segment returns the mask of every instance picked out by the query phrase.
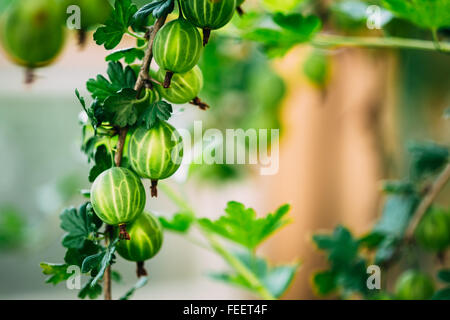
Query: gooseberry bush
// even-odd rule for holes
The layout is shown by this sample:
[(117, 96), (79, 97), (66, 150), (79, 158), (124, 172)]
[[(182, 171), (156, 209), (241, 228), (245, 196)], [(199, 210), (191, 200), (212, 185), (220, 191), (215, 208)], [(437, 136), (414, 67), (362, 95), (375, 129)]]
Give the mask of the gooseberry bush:
[[(0, 5), (0, 37), (3, 47), (12, 60), (26, 69), (26, 83), (34, 82), (33, 70), (51, 64), (63, 49), (68, 10), (73, 4), (81, 8), (81, 23), (78, 30), (80, 44), (84, 43), (90, 30), (97, 45), (113, 51), (106, 54), (106, 75), (98, 75), (85, 82), (89, 97), (82, 96), (79, 90), (74, 90), (85, 114), (81, 117), (82, 149), (92, 167), (88, 177), (92, 188), (82, 191), (87, 200), (79, 206), (65, 209), (60, 215), (61, 227), (65, 233), (61, 243), (66, 250), (63, 263), (40, 263), (48, 283), (57, 284), (71, 278), (70, 267), (77, 266), (88, 278), (77, 297), (95, 299), (103, 293), (105, 299), (112, 299), (112, 280), (120, 280), (120, 274), (112, 268), (119, 257), (136, 264), (138, 281), (121, 299), (128, 299), (149, 280), (144, 263), (164, 248), (164, 232), (173, 232), (185, 236), (196, 231), (202, 236), (202, 245), (221, 257), (231, 267), (229, 271), (213, 274), (213, 278), (246, 289), (263, 299), (278, 299), (286, 292), (300, 266), (298, 262), (273, 266), (256, 251), (264, 241), (289, 223), (289, 205), (284, 205), (263, 217), (241, 203), (230, 201), (223, 215), (216, 220), (199, 217), (187, 201), (164, 181), (177, 171), (184, 156), (182, 136), (168, 121), (174, 112), (174, 105), (189, 104), (209, 112), (215, 109), (198, 97), (205, 85), (218, 97), (230, 81), (214, 89), (214, 83), (205, 83), (204, 75), (218, 70), (230, 74), (233, 70), (221, 70), (221, 65), (198, 64), (219, 29), (225, 30), (215, 41), (251, 41), (257, 43), (268, 58), (283, 56), (298, 44), (306, 42), (319, 49), (347, 46), (413, 49), (449, 53), (450, 46), (439, 38), (448, 32), (450, 17), (450, 0), (413, 0), (356, 1), (346, 6), (342, 0), (329, 8), (342, 28), (357, 28), (366, 22), (366, 16), (355, 10), (359, 5), (378, 4), (384, 17), (378, 23), (388, 31), (382, 36), (372, 37), (335, 35), (328, 32), (325, 22), (330, 12), (324, 12), (320, 1), (283, 1), (262, 0), (264, 10), (258, 10), (240, 0), (162, 0), (146, 1), (139, 7), (130, 0), (1, 0)], [(450, 179), (449, 150), (446, 146), (428, 143), (411, 145), (412, 160), (410, 175), (404, 180), (385, 183), (386, 198), (382, 218), (368, 234), (358, 239), (344, 226), (338, 226), (331, 235), (317, 234), (313, 239), (318, 248), (326, 253), (330, 267), (313, 275), (313, 286), (319, 296), (334, 294), (341, 298), (449, 299), (450, 271), (442, 267), (437, 277), (448, 286), (437, 291), (434, 279), (420, 268), (418, 260), (408, 266), (400, 265), (406, 271), (399, 277), (393, 293), (385, 290), (368, 290), (366, 267), (374, 263), (386, 270), (404, 261), (403, 257), (420, 248), (442, 257), (450, 244), (450, 211), (434, 203), (438, 194)], [(180, 209), (172, 218), (158, 217), (144, 210), (147, 198), (142, 179), (150, 180), (152, 197), (163, 191)], [(314, 83), (322, 87), (327, 79), (327, 56), (318, 51), (305, 62), (304, 73)], [(407, 21), (424, 34), (425, 39), (400, 38), (389, 34), (389, 23), (395, 20)], [(116, 49), (124, 37), (131, 37), (137, 43), (131, 48)], [(274, 79), (270, 74), (265, 73), (260, 78)], [(232, 243), (238, 250), (231, 250), (227, 243)], [(272, 98), (275, 105), (280, 98)]]

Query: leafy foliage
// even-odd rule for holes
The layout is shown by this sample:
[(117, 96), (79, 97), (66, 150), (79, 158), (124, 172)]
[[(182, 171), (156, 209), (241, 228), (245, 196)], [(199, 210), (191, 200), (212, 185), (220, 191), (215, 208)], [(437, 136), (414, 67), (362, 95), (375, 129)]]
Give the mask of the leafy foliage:
[(137, 7), (133, 4), (131, 0), (123, 0), (119, 1), (115, 1), (114, 9), (109, 19), (106, 21), (105, 26), (98, 28), (94, 35), (94, 39), (98, 45), (104, 45), (105, 49), (110, 50), (114, 48), (119, 44), (122, 39), (123, 35), (127, 32), (128, 28), (132, 25), (133, 21), (133, 16), (137, 11)]
[[(269, 266), (266, 260), (263, 258), (251, 255), (247, 252), (240, 252), (235, 254), (235, 255), (248, 269), (252, 271), (255, 275), (274, 297), (280, 298), (292, 282), (297, 271), (301, 263), (296, 263), (287, 265)], [(225, 272), (223, 273), (212, 273), (211, 275), (214, 279), (245, 288), (251, 291), (256, 289), (246, 279), (239, 274), (235, 273), (229, 273)]]
[(179, 212), (174, 215), (171, 220), (169, 220), (164, 217), (159, 217), (159, 220), (164, 228), (169, 230), (172, 231), (183, 233), (187, 233), (189, 230), (192, 224), (195, 220), (195, 217), (190, 212), (184, 213), (186, 212)]
[(107, 248), (101, 248), (101, 252), (87, 257), (84, 260), (82, 264), (81, 271), (84, 273), (90, 272), (93, 277), (90, 282), (91, 287), (95, 286), (99, 280), (103, 277), (105, 271), (108, 266), (114, 263), (115, 257), (116, 246), (119, 240), (117, 237)]
[(417, 180), (436, 173), (447, 163), (448, 163), (450, 154), (447, 147), (438, 145), (434, 143), (429, 142), (427, 143), (412, 143), (407, 147), (412, 156), (411, 170), (411, 174), (412, 178)]
[(95, 164), (91, 169), (89, 173), (89, 182), (94, 182), (97, 177), (103, 172), (107, 170), (113, 166), (113, 162), (112, 157), (110, 153), (107, 149), (105, 145), (101, 145), (96, 149), (94, 158)]
[(271, 213), (263, 218), (256, 218), (256, 212), (251, 208), (246, 208), (243, 204), (236, 202), (229, 202), (225, 211), (227, 215), (220, 217), (216, 222), (206, 218), (198, 220), (200, 224), (209, 231), (218, 234), (227, 239), (240, 244), (250, 249), (254, 249), (258, 246), (269, 236), (279, 229), (285, 226), (289, 221), (286, 216), (290, 209), (290, 205), (285, 205), (277, 209), (275, 213)]
[(57, 264), (41, 262), (40, 265), (42, 269), (43, 274), (50, 276), (46, 279), (46, 283), (51, 283), (55, 285), (59, 283), (68, 279), (71, 275), (71, 274), (67, 272), (68, 265), (66, 264)]
[(60, 215), (61, 221), (61, 228), (67, 232), (62, 241), (63, 246), (67, 248), (82, 249), (86, 240), (101, 227), (102, 223), (100, 219), (95, 215), (89, 202), (85, 204), (81, 205), (78, 210), (74, 208), (65, 209)]
[(173, 111), (172, 105), (164, 101), (159, 101), (154, 103), (141, 114), (140, 121), (147, 129), (151, 129), (159, 120), (166, 121), (170, 118)]
[(410, 0), (406, 1), (402, 0), (383, 0), (382, 2), (385, 7), (400, 17), (408, 20), (419, 26), (431, 29), (450, 26), (450, 2), (447, 0)]
[(251, 31), (244, 34), (244, 38), (262, 43), (267, 54), (271, 57), (284, 55), (287, 51), (297, 44), (305, 42), (311, 39), (315, 33), (319, 31), (321, 27), (320, 19), (315, 16), (309, 16), (305, 17), (298, 13), (290, 14), (284, 14), (279, 12), (272, 15), (272, 20), (278, 28), (256, 28)]
[(132, 89), (136, 82), (136, 75), (132, 68), (128, 66), (124, 68), (121, 63), (116, 61), (117, 62), (110, 62), (108, 65), (107, 74), (109, 78), (109, 82), (103, 75), (99, 75), (94, 79), (89, 79), (86, 84), (87, 90), (91, 93), (93, 98), (103, 102), (109, 97), (116, 94), (121, 90), (126, 89)]

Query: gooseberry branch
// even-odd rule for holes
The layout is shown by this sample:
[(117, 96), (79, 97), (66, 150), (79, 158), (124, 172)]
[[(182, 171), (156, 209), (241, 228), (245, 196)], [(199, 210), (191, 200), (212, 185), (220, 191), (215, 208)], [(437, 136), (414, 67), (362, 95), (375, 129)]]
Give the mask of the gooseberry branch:
[[(151, 62), (153, 58), (153, 44), (156, 34), (164, 24), (167, 18), (167, 15), (163, 15), (162, 17), (158, 18), (153, 27), (151, 27), (147, 33), (148, 43), (138, 77), (134, 88), (137, 93), (137, 99), (142, 91), (145, 86), (151, 86), (151, 79), (149, 73)], [(129, 127), (119, 128), (119, 134), (114, 161), (116, 166), (120, 167), (122, 161), (125, 142)], [(111, 267), (110, 265), (105, 269), (104, 280), (104, 300), (111, 300)], [(112, 235), (111, 226), (107, 226), (105, 241), (107, 246)], [(137, 267), (138, 271), (138, 275), (142, 275), (147, 274), (142, 264), (138, 263)]]

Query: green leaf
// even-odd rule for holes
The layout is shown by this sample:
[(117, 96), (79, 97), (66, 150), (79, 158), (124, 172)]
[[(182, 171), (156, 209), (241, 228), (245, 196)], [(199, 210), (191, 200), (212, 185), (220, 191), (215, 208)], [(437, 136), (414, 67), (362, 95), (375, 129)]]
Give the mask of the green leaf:
[(123, 36), (127, 31), (128, 27), (132, 25), (133, 19), (133, 15), (136, 13), (137, 9), (136, 5), (133, 4), (131, 0), (122, 0), (118, 1), (115, 1), (114, 9), (109, 19), (106, 21), (105, 26), (98, 28), (94, 34), (94, 39), (98, 45), (104, 45), (105, 49), (109, 50), (115, 48), (121, 41)]
[(392, 194), (397, 194), (401, 195), (402, 194), (407, 194), (405, 195), (411, 194), (415, 192), (415, 189), (414, 184), (408, 181), (385, 181), (382, 188), (385, 193)]
[(131, 126), (135, 124), (138, 118), (138, 111), (135, 105), (137, 92), (132, 89), (127, 88), (121, 90), (116, 94), (107, 98), (104, 103), (104, 107), (106, 112), (108, 116), (107, 117), (111, 125), (121, 127)]
[(57, 284), (68, 279), (71, 275), (71, 273), (67, 273), (68, 264), (57, 264), (41, 262), (40, 265), (42, 269), (43, 274), (48, 275), (50, 276), (46, 279), (46, 283), (51, 283), (56, 285)]
[(23, 213), (16, 208), (11, 206), (8, 206), (0, 208), (0, 249), (13, 249), (19, 247), (25, 243), (26, 237), (26, 222), (23, 218)]
[(143, 59), (144, 55), (145, 55), (144, 51), (133, 47), (129, 48), (118, 50), (109, 55), (104, 59), (107, 61), (119, 61), (120, 59), (124, 59), (125, 63), (130, 64), (132, 64), (136, 59), (139, 60)]
[(62, 242), (63, 246), (67, 248), (82, 249), (86, 240), (90, 234), (97, 231), (101, 227), (102, 223), (100, 219), (94, 214), (90, 203), (82, 204), (78, 210), (72, 207), (64, 210), (60, 215), (61, 223), (61, 228), (67, 232), (64, 236)]
[(163, 121), (167, 121), (171, 116), (172, 112), (173, 112), (172, 105), (164, 101), (159, 101), (154, 103), (149, 107), (145, 109), (140, 118), (140, 123), (142, 123), (147, 129), (151, 129), (157, 122), (159, 120)]
[(136, 21), (145, 21), (151, 13), (155, 18), (159, 18), (165, 15), (170, 14), (174, 9), (174, 0), (160, 0), (158, 1), (154, 1), (145, 5), (138, 10), (135, 14), (133, 18)]
[(93, 278), (91, 278), (81, 289), (78, 295), (79, 299), (84, 299), (89, 296), (89, 299), (95, 299), (101, 295), (102, 293), (102, 288), (99, 284), (91, 285)]
[(89, 182), (94, 182), (97, 177), (103, 172), (107, 170), (113, 166), (113, 162), (111, 156), (111, 155), (108, 151), (105, 145), (100, 145), (95, 152), (95, 158), (94, 156), (95, 164), (92, 168), (89, 173)]
[(120, 300), (126, 300), (130, 299), (135, 292), (137, 290), (143, 287), (147, 284), (148, 280), (148, 278), (146, 277), (140, 277), (136, 284), (121, 297)]
[(126, 88), (133, 89), (137, 79), (137, 78), (135, 73), (132, 68), (128, 66), (124, 68), (120, 62), (116, 61), (117, 62), (109, 62), (107, 72), (109, 78), (109, 82), (103, 75), (99, 75), (94, 79), (89, 79), (86, 84), (87, 90), (91, 93), (93, 98), (97, 99), (101, 102), (105, 101), (109, 97), (116, 94), (121, 90)]
[(450, 269), (442, 269), (444, 270), (440, 270), (437, 275), (438, 279), (443, 282), (450, 283)]
[(95, 286), (99, 280), (103, 277), (105, 271), (108, 266), (114, 264), (115, 256), (116, 246), (119, 240), (117, 237), (107, 248), (102, 248), (102, 251), (94, 255), (86, 257), (82, 264), (81, 271), (84, 273), (90, 272), (93, 277), (90, 285)]
[(265, 50), (270, 57), (280, 56), (284, 54), (295, 45), (301, 43), (309, 41), (313, 37), (315, 33), (319, 31), (321, 27), (321, 20), (314, 16), (305, 17), (300, 14), (289, 14), (277, 13), (272, 16), (273, 22), (280, 28), (257, 28), (248, 32), (242, 36), (246, 39), (262, 43)]
[(337, 279), (335, 272), (327, 270), (325, 271), (321, 271), (314, 274), (312, 279), (313, 283), (313, 287), (316, 294), (320, 296), (324, 296), (330, 294), (336, 290), (337, 288)]
[(169, 220), (164, 217), (159, 217), (159, 221), (160, 221), (162, 226), (166, 229), (177, 232), (186, 233), (189, 231), (190, 227), (195, 220), (194, 216), (189, 211), (188, 213), (180, 212), (181, 213), (177, 213), (171, 218), (173, 219)]
[(80, 267), (81, 267), (84, 260), (85, 259), (89, 256), (96, 254), (100, 250), (100, 246), (96, 244), (92, 241), (87, 239), (84, 243), (83, 247), (81, 249), (69, 248), (66, 252), (64, 259), (65, 263), (69, 265), (76, 265)]
[(382, 2), (385, 7), (396, 15), (410, 21), (419, 26), (425, 28), (435, 29), (443, 27), (450, 26), (450, 1), (446, 0), (407, 0), (409, 1), (401, 0), (383, 0)]
[(256, 218), (256, 212), (251, 208), (246, 208), (243, 204), (236, 202), (229, 202), (225, 210), (226, 214), (215, 221), (204, 218), (199, 220), (200, 225), (210, 231), (218, 234), (225, 238), (240, 244), (250, 249), (254, 249), (258, 246), (268, 237), (276, 231), (290, 222), (286, 216), (290, 209), (289, 205), (280, 206), (275, 213), (269, 213), (265, 218)]
[[(330, 10), (339, 27), (343, 27), (350, 30), (360, 27), (365, 27), (368, 16), (368, 9), (371, 4), (363, 1), (355, 0), (346, 0), (342, 1), (338, 1), (331, 3)], [(380, 28), (384, 26), (392, 20), (393, 16), (391, 12), (382, 8), (378, 7), (377, 17)]]
[(442, 289), (435, 292), (431, 299), (434, 300), (450, 300), (450, 287), (448, 287), (443, 289)]
[(332, 235), (314, 235), (313, 240), (319, 249), (326, 251), (328, 254), (328, 260), (332, 266), (338, 268), (346, 266), (357, 258), (359, 244), (357, 240), (353, 238), (349, 230), (342, 226), (337, 226)]
[[(241, 252), (233, 254), (249, 269), (250, 269), (268, 291), (277, 298), (281, 297), (289, 287), (292, 282), (297, 271), (301, 263), (288, 264), (288, 265), (269, 266), (266, 260), (260, 257), (254, 256), (247, 252)], [(241, 275), (233, 273), (214, 273), (209, 275), (214, 279), (245, 288), (251, 291), (255, 290), (250, 283), (247, 282)]]
[(411, 154), (412, 158), (411, 162), (411, 174), (412, 178), (417, 180), (436, 173), (441, 169), (442, 169), (444, 165), (448, 163), (449, 159), (449, 150), (447, 147), (438, 145), (432, 142), (420, 143), (415, 142), (408, 145), (408, 150)]

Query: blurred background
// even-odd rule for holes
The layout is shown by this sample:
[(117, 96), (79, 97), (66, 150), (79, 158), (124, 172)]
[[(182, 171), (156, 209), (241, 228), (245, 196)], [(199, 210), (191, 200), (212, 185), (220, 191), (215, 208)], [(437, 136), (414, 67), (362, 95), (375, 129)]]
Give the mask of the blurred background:
[[(200, 216), (215, 217), (222, 213), (229, 200), (241, 201), (263, 215), (274, 210), (283, 203), (291, 203), (293, 222), (263, 246), (262, 253), (275, 262), (291, 262), (299, 258), (303, 263), (285, 299), (314, 298), (310, 283), (311, 273), (324, 265), (324, 257), (315, 250), (310, 239), (314, 232), (333, 229), (338, 222), (347, 225), (357, 235), (365, 234), (379, 216), (383, 201), (380, 191), (381, 180), (402, 177), (407, 173), (408, 155), (404, 148), (408, 141), (438, 141), (444, 144), (450, 143), (450, 122), (443, 119), (444, 109), (450, 105), (450, 65), (448, 56), (440, 53), (399, 50), (346, 49), (318, 50), (307, 45), (295, 47), (285, 57), (268, 60), (255, 44), (234, 41), (226, 30), (221, 34), (216, 34), (205, 51), (201, 65), (206, 80), (201, 97), (211, 105), (211, 111), (203, 112), (192, 106), (178, 107), (170, 122), (179, 128), (191, 129), (193, 120), (203, 119), (205, 128), (281, 128), (279, 173), (272, 176), (260, 176), (256, 167), (219, 165), (185, 168), (168, 182), (183, 193)], [(89, 40), (81, 51), (74, 35), (70, 33), (64, 51), (56, 62), (49, 67), (37, 71), (35, 84), (23, 85), (23, 70), (0, 55), (0, 217), (0, 299), (75, 299), (77, 295), (62, 284), (55, 287), (47, 284), (39, 266), (40, 261), (61, 261), (64, 253), (60, 243), (63, 232), (59, 227), (59, 214), (64, 207), (82, 203), (81, 189), (89, 188), (87, 160), (80, 150), (81, 135), (78, 120), (81, 107), (74, 94), (75, 87), (85, 94), (85, 80), (106, 72), (105, 50)], [(250, 297), (240, 291), (208, 278), (208, 272), (224, 269), (224, 263), (217, 257), (166, 231), (162, 253), (147, 263), (151, 283), (136, 293), (137, 299), (237, 299)], [(342, 34), (378, 35), (382, 32), (426, 39), (429, 35), (405, 22), (394, 19), (381, 30), (368, 30), (355, 5), (343, 9), (335, 4), (343, 1), (316, 1), (326, 8), (333, 8), (331, 17), (325, 17), (325, 28), (340, 30)], [(124, 281), (114, 285), (114, 295), (121, 296), (135, 280), (134, 265), (119, 260), (113, 269), (121, 271)], [(177, 208), (162, 194), (158, 199), (147, 199), (147, 210), (169, 217)], [(440, 203), (450, 205), (449, 189), (442, 193)], [(301, 5), (301, 1), (291, 0), (277, 7)], [(262, 1), (267, 10), (273, 9), (275, 1)], [(243, 6), (248, 10), (261, 4), (250, 1)], [(120, 46), (125, 48), (135, 44), (126, 40)]]

